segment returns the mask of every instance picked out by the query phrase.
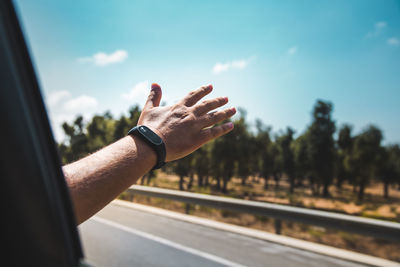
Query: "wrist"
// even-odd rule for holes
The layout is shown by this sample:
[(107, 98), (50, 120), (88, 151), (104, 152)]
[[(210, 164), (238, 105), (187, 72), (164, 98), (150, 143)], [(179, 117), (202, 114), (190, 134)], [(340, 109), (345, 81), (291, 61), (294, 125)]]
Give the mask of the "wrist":
[(154, 151), (157, 156), (157, 160), (155, 165), (154, 165), (153, 169), (157, 169), (162, 167), (165, 163), (166, 155), (166, 148), (163, 139), (156, 133), (148, 127), (144, 125), (140, 125), (133, 127), (128, 133), (128, 135), (136, 136), (149, 146)]

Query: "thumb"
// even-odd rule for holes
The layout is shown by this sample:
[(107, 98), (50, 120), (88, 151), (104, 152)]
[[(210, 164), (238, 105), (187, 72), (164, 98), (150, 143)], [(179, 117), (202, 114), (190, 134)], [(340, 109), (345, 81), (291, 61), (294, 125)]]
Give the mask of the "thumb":
[(160, 103), (162, 95), (162, 91), (160, 86), (156, 83), (153, 83), (151, 86), (151, 90), (145, 105), (144, 108), (145, 109), (151, 108), (154, 107), (158, 107)]

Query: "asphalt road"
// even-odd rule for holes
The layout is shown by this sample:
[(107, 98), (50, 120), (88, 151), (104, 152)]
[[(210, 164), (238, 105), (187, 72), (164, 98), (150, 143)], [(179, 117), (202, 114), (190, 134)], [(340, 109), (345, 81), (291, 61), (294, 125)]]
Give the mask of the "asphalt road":
[(110, 204), (94, 217), (81, 225), (79, 229), (86, 259), (89, 264), (100, 267), (121, 266), (263, 266), (363, 266), (349, 262), (260, 240), (236, 234), (218, 230), (149, 213), (132, 209), (114, 204)]

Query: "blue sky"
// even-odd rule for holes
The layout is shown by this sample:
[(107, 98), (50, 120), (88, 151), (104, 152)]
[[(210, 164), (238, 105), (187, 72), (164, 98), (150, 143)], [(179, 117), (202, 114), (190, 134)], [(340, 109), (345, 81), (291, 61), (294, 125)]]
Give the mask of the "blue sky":
[(344, 123), (353, 124), (356, 133), (372, 122), (384, 131), (385, 143), (400, 143), (400, 1), (196, 1), (66, 1), (24, 0), (16, 1), (38, 73), (56, 136), (59, 141), (64, 137), (59, 126), (63, 120), (71, 121), (77, 113), (86, 117), (109, 110), (116, 116), (127, 112), (130, 105), (137, 103), (143, 105), (152, 82), (158, 82), (162, 87), (166, 103), (171, 104), (183, 97), (187, 92), (204, 84), (212, 83), (215, 89), (210, 97), (229, 96), (231, 106), (246, 108), (250, 123), (259, 118), (276, 132), (291, 125), (300, 134), (311, 121), (311, 111), (316, 99), (330, 100), (334, 105), (333, 116), (339, 126)]

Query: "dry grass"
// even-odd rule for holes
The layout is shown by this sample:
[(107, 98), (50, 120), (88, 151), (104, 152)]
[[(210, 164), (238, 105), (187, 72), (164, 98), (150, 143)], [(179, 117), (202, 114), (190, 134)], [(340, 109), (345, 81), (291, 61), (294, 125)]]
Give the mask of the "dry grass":
[[(278, 190), (271, 181), (268, 190), (264, 190), (264, 181), (254, 178), (245, 185), (241, 185), (241, 180), (233, 178), (229, 184), (226, 196), (250, 200), (263, 201), (337, 212), (400, 222), (400, 190), (390, 189), (390, 199), (384, 199), (382, 185), (378, 184), (372, 185), (366, 189), (365, 202), (358, 203), (351, 187), (345, 184), (340, 192), (333, 187), (330, 188), (330, 198), (324, 198), (320, 196), (313, 196), (311, 192), (306, 186), (296, 189), (295, 194), (288, 195), (288, 185), (285, 180), (280, 183)], [(339, 231), (295, 223), (282, 222), (282, 234), (301, 239), (333, 246), (380, 257), (400, 262), (400, 243), (390, 242), (370, 237), (347, 233)], [(274, 232), (274, 220), (270, 218), (215, 209), (196, 205), (190, 207), (190, 214), (215, 220), (270, 232)], [(186, 212), (186, 205), (182, 203), (161, 199), (138, 196), (133, 197), (127, 193), (123, 193), (120, 198), (144, 204), (184, 213)], [(158, 177), (150, 182), (151, 186), (173, 189), (179, 189), (179, 178), (173, 175), (159, 173)], [(195, 182), (190, 191), (194, 192), (217, 195), (222, 195), (216, 188), (214, 183), (207, 187), (199, 188)]]

